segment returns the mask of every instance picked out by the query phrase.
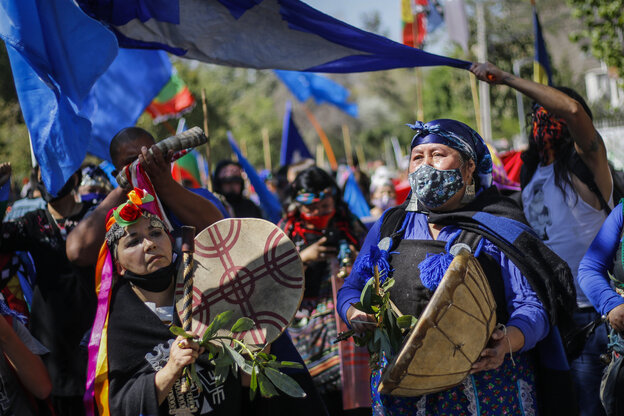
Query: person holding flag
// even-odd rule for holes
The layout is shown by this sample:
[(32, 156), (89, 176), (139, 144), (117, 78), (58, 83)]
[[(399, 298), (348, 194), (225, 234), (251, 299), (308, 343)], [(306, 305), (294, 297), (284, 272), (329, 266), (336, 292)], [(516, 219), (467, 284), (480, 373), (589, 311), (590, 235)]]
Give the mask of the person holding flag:
[[(470, 70), (482, 81), (510, 86), (534, 100), (528, 149), (522, 155), (523, 165), (521, 177), (523, 210), (528, 222), (548, 247), (567, 262), (574, 276), (577, 308), (574, 315), (575, 325), (583, 327), (600, 317), (579, 285), (577, 275), (580, 262), (613, 206), (613, 183), (608, 163), (605, 144), (593, 124), (591, 111), (581, 96), (570, 88), (552, 87), (517, 77), (496, 67), (490, 63), (479, 63), (472, 66)], [(607, 337), (605, 328), (601, 325), (587, 340), (584, 346), (578, 345), (581, 355), (571, 356), (572, 343), (568, 344), (568, 357), (577, 391), (581, 415), (603, 414), (599, 396), (601, 377), (604, 365), (600, 360), (600, 355), (606, 351)]]

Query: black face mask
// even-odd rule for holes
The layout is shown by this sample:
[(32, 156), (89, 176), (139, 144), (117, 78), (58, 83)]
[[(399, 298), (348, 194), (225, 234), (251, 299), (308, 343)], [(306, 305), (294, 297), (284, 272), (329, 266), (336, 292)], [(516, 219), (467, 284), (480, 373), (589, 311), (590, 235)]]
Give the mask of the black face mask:
[(166, 266), (161, 268), (151, 273), (143, 275), (138, 275), (128, 270), (127, 269), (121, 277), (141, 288), (150, 292), (161, 292), (167, 289), (173, 280), (177, 266), (177, 262), (173, 262)]

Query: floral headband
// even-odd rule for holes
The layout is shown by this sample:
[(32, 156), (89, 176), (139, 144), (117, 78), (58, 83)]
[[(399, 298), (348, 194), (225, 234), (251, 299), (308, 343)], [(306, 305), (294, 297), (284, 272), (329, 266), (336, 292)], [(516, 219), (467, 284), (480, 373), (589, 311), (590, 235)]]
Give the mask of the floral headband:
[(158, 217), (144, 209), (142, 206), (150, 202), (154, 201), (154, 197), (144, 190), (135, 188), (127, 194), (129, 200), (114, 209), (109, 214), (106, 224), (106, 240), (109, 247), (114, 247), (119, 240), (125, 233), (125, 228), (136, 223), (141, 216), (148, 218), (151, 226), (166, 229), (165, 225)]
[(301, 191), (298, 194), (294, 199), (299, 203), (305, 205), (309, 205), (320, 201), (326, 198), (335, 194), (334, 190), (331, 188), (326, 188), (326, 189), (317, 193)]

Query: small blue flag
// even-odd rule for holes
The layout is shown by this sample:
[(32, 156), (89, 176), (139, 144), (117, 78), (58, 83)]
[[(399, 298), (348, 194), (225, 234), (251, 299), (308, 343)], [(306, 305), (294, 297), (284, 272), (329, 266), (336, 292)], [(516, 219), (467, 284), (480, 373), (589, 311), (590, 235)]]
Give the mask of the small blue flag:
[(303, 159), (309, 158), (313, 158), (297, 128), (292, 117), (292, 106), (290, 101), (286, 101), (286, 109), (284, 117), (280, 157), (280, 165), (283, 166), (298, 162)]
[(535, 55), (534, 58), (534, 81), (540, 83), (547, 85), (552, 85), (552, 73), (546, 46), (542, 33), (541, 26), (535, 6), (533, 6), (534, 42)]
[(350, 171), (344, 187), (343, 195), (343, 199), (347, 204), (350, 211), (360, 219), (370, 216), (370, 208), (358, 184), (352, 171)]
[(253, 166), (242, 154), (237, 145), (232, 133), (228, 130), (227, 134), (229, 143), (239, 162), (245, 171), (250, 182), (259, 198), (262, 209), (267, 217), (268, 220), (276, 224), (278, 223), (281, 218), (282, 211), (280, 202), (274, 194), (269, 191), (265, 184), (259, 176)]
[(353, 117), (357, 117), (358, 113), (358, 109), (357, 104), (348, 102), (349, 91), (344, 87), (338, 83), (326, 77), (314, 73), (278, 70), (274, 70), (275, 74), (279, 77), (300, 102), (305, 102), (308, 98), (312, 97), (318, 105), (326, 102), (337, 107)]

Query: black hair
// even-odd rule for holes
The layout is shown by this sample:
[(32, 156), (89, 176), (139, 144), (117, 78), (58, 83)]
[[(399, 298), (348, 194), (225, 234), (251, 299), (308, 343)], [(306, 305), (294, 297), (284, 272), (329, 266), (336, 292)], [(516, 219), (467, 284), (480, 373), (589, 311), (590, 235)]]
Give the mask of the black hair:
[(150, 140), (155, 143), (155, 139), (149, 132), (142, 128), (138, 127), (129, 127), (121, 130), (113, 137), (110, 143), (109, 148), (109, 152), (113, 165), (117, 166), (118, 159), (119, 155), (119, 149), (122, 145), (126, 143), (133, 142), (140, 138), (146, 138)]
[[(212, 183), (214, 192), (222, 194), (222, 183), (219, 177), (220, 172), (226, 167), (232, 165), (236, 166), (242, 170), (243, 169), (241, 164), (232, 160), (225, 159), (218, 162), (215, 168), (212, 178)], [(242, 193), (242, 188), (241, 191)]]
[(345, 210), (346, 206), (342, 199), (342, 194), (340, 189), (332, 177), (324, 170), (316, 166), (312, 166), (299, 173), (295, 179), (290, 185), (288, 192), (288, 195), (291, 201), (294, 201), (297, 195), (301, 192), (319, 193), (328, 188), (333, 189), (333, 197), (337, 212)]
[[(570, 174), (572, 170), (571, 164), (573, 157), (576, 152), (573, 139), (566, 125), (562, 131), (562, 137), (554, 143), (555, 158), (553, 166), (555, 178), (555, 184), (565, 195), (565, 187), (569, 186), (572, 187), (572, 182)], [(523, 162), (523, 166), (521, 172), (521, 187), (524, 188), (529, 182), (533, 176), (536, 170), (540, 160), (538, 148), (536, 142), (532, 139), (533, 133), (533, 127), (531, 123), (528, 139), (529, 146), (527, 150), (522, 153), (521, 158)], [(593, 115), (588, 105), (581, 95), (571, 88), (565, 87), (554, 87), (578, 102), (593, 121)], [(540, 104), (533, 102), (533, 108)]]

